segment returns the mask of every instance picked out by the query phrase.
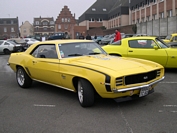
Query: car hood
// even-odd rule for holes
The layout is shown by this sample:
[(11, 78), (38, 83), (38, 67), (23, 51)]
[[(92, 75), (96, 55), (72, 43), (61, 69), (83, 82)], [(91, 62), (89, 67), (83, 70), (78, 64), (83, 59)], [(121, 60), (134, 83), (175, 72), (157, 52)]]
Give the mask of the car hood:
[(128, 72), (133, 72), (137, 71), (142, 72), (149, 70), (149, 71), (152, 70), (157, 69), (161, 67), (163, 67), (162, 66), (154, 62), (140, 59), (134, 58), (119, 57), (107, 55), (93, 55), (89, 56), (79, 57), (74, 59), (69, 63), (76, 65), (87, 67), (92, 69), (100, 71), (101, 70), (105, 72), (112, 72), (110, 73), (118, 72), (122, 74), (122, 75), (127, 73), (128, 74), (130, 73)]

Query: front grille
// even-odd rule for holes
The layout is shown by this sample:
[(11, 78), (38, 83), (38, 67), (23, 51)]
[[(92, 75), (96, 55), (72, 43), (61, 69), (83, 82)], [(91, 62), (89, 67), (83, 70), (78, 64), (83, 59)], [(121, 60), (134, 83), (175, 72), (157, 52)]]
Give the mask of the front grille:
[(139, 74), (127, 76), (125, 78), (125, 85), (127, 85), (139, 83), (147, 82), (152, 80), (155, 79), (155, 78), (160, 76), (160, 70), (156, 70), (154, 71), (153, 71), (146, 73)]
[(116, 78), (116, 86), (122, 86), (123, 84), (123, 77), (119, 78)]

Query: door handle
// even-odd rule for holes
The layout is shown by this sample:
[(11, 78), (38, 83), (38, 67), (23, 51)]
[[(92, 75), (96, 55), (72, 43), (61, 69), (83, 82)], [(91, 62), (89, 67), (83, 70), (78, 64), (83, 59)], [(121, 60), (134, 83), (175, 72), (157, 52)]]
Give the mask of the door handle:
[(133, 52), (133, 50), (129, 50), (128, 52)]

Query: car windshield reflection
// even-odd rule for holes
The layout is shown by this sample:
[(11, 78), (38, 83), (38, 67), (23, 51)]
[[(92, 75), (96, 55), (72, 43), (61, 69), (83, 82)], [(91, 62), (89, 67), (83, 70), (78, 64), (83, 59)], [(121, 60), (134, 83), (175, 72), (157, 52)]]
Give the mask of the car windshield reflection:
[(106, 53), (97, 43), (93, 42), (81, 42), (77, 43), (73, 43), (61, 44), (63, 45), (59, 44), (59, 48), (60, 54), (62, 58), (74, 57), (81, 56), (89, 55), (104, 54), (106, 55)]

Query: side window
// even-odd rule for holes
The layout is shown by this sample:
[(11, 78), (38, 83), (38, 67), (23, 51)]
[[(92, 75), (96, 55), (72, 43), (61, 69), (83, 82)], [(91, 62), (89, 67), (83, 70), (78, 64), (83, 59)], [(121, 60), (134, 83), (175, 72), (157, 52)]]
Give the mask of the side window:
[(177, 40), (177, 36), (174, 36), (172, 40), (174, 42), (176, 42)]
[(44, 58), (57, 59), (58, 57), (55, 45), (41, 45), (37, 47), (31, 54), (33, 57), (38, 58)]
[(5, 42), (4, 45), (11, 45), (9, 43)]
[(132, 40), (130, 41), (129, 42), (129, 47), (133, 48), (137, 48), (148, 49), (152, 48), (157, 44), (152, 40)]

